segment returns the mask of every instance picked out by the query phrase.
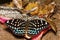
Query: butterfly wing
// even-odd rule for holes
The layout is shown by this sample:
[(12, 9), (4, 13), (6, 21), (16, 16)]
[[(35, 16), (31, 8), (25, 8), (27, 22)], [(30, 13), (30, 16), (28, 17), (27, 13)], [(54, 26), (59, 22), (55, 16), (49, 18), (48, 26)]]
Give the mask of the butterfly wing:
[(49, 27), (49, 23), (44, 20), (40, 19), (33, 19), (35, 20), (31, 20), (29, 21), (28, 32), (27, 32), (29, 37), (31, 37), (38, 34), (39, 33), (45, 29), (47, 29)]
[(9, 29), (13, 32), (13, 34), (20, 36), (23, 36), (25, 33), (25, 29), (24, 31), (26, 24), (25, 26), (25, 21), (21, 19), (14, 19), (6, 21), (6, 24)]

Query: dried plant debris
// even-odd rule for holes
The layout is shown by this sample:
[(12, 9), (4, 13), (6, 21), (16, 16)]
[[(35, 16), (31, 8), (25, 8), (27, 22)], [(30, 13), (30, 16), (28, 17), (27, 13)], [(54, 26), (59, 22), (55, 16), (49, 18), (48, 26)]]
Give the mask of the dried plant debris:
[(0, 16), (11, 18), (21, 18), (22, 17), (21, 13), (23, 12), (21, 12), (16, 8), (14, 8), (10, 7), (0, 6)]

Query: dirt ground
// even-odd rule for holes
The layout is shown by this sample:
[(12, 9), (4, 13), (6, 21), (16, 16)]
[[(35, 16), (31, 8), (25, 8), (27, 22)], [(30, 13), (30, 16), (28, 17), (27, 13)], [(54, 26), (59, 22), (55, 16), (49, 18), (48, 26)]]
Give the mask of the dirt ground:
[[(53, 20), (55, 22), (57, 29), (57, 31), (56, 36), (53, 32), (49, 32), (44, 36), (43, 36), (42, 40), (60, 40), (60, 0), (55, 0), (57, 5), (57, 9), (55, 13), (52, 18), (56, 18)], [(8, 32), (4, 30), (1, 28), (0, 29), (0, 40), (27, 40), (25, 39), (20, 39), (15, 37)]]

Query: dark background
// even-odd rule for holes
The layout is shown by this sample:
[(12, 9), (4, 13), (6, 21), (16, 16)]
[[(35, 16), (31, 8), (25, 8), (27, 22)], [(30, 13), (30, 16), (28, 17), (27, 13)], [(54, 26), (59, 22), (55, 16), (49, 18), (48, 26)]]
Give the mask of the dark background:
[(9, 3), (13, 0), (0, 0), (0, 4)]

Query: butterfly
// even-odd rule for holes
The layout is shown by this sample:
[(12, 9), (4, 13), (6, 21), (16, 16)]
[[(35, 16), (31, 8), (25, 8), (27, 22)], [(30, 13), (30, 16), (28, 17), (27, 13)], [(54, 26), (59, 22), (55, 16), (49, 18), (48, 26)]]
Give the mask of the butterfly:
[(14, 35), (21, 36), (25, 36), (26, 35), (31, 38), (32, 37), (35, 35), (36, 35), (42, 31), (48, 28), (49, 27), (49, 23), (48, 22), (47, 23), (45, 19), (41, 18), (34, 17), (32, 18), (34, 19), (30, 19), (33, 17), (27, 19), (28, 20), (22, 19), (14, 19), (8, 20), (5, 22), (7, 26), (12, 32)]

